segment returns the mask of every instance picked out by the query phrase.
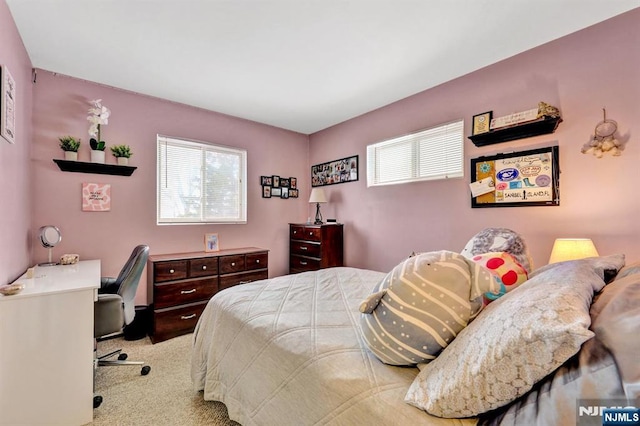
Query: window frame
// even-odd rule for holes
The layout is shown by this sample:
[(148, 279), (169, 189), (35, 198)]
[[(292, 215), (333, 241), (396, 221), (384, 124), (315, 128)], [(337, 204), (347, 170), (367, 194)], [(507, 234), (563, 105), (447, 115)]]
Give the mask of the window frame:
[[(247, 224), (247, 171), (248, 155), (246, 149), (227, 146), (210, 142), (157, 134), (156, 141), (156, 225), (196, 225), (219, 224)], [(204, 162), (206, 152), (230, 153), (239, 157), (238, 203), (239, 212), (237, 216), (227, 219), (207, 219), (201, 207), (200, 219), (192, 218), (176, 218), (162, 217), (162, 162), (167, 161), (167, 155), (162, 156), (162, 147), (165, 144), (201, 149), (200, 163), (201, 173), (201, 182), (206, 182)], [(204, 205), (204, 186), (201, 185), (200, 205)]]

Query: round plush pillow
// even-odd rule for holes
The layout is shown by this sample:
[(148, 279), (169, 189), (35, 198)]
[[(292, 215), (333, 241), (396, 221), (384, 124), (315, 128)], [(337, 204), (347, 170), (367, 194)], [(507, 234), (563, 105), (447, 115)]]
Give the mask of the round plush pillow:
[(505, 252), (490, 252), (472, 257), (473, 261), (484, 267), (494, 276), (500, 287), (499, 293), (492, 293), (488, 292), (483, 295), (485, 305), (507, 293), (526, 281), (528, 277), (527, 271), (517, 261), (513, 256)]

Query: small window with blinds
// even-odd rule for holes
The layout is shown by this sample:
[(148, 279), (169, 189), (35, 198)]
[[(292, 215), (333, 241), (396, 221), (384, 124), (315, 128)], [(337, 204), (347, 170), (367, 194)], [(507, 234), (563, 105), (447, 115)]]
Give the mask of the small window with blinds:
[(157, 135), (157, 224), (246, 223), (247, 212), (246, 203), (246, 181), (247, 151), (213, 144)]
[(384, 141), (367, 146), (367, 187), (396, 184), (427, 180), (431, 180), (464, 177), (464, 128), (464, 120), (461, 120), (441, 125), (404, 136)]

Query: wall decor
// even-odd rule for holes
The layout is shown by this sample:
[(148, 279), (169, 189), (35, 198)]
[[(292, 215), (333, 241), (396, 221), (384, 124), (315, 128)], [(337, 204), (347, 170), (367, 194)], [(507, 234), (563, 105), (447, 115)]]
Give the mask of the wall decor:
[(105, 212), (111, 210), (111, 184), (95, 183), (82, 183), (82, 211), (87, 212)]
[(272, 175), (270, 176), (260, 176), (260, 183), (262, 187), (262, 198), (279, 198), (283, 199), (294, 198), (298, 198), (299, 194), (297, 186), (297, 177), (283, 177), (276, 175)]
[(15, 137), (16, 89), (15, 81), (9, 71), (7, 67), (4, 65), (0, 67), (0, 87), (1, 91), (0, 108), (0, 134), (4, 139), (10, 143), (15, 143)]
[(595, 126), (594, 133), (590, 141), (581, 148), (581, 152), (584, 154), (591, 154), (598, 158), (602, 158), (605, 153), (610, 153), (614, 156), (620, 156), (625, 147), (625, 142), (615, 135), (619, 126), (615, 120), (607, 119), (606, 110), (607, 109), (603, 108), (603, 120), (601, 121)]
[(553, 146), (544, 148), (518, 152), (504, 153), (471, 159), (471, 178), (472, 208), (487, 207), (557, 206), (560, 204), (559, 187), (559, 146)]
[(219, 245), (219, 241), (218, 234), (216, 233), (208, 233), (204, 235), (205, 248), (205, 252), (215, 252), (220, 250)]
[(358, 155), (353, 156), (311, 166), (311, 175), (312, 187), (322, 186), (357, 181), (359, 180), (358, 169)]
[(490, 125), (492, 118), (492, 111), (488, 111), (480, 114), (474, 115), (472, 119), (472, 135), (475, 135), (488, 132), (490, 129)]

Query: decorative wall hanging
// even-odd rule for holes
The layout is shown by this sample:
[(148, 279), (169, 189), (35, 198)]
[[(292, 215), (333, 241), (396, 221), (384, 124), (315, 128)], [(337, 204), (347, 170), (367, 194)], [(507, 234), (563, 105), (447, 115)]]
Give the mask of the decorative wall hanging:
[(82, 183), (82, 211), (89, 212), (101, 212), (110, 211), (111, 207), (111, 184), (93, 183)]
[(299, 194), (297, 186), (297, 177), (281, 177), (277, 175), (270, 176), (260, 176), (260, 183), (262, 187), (262, 198), (281, 198), (285, 199), (290, 198), (298, 198)]
[(315, 165), (311, 166), (311, 177), (312, 187), (314, 187), (357, 181), (359, 180), (358, 167), (358, 155)]
[(617, 122), (606, 118), (606, 109), (603, 107), (603, 120), (598, 123), (595, 127), (594, 134), (591, 139), (591, 141), (583, 146), (581, 150), (582, 154), (593, 154), (595, 157), (600, 158), (606, 153), (610, 153), (614, 156), (620, 156), (624, 148), (624, 144), (615, 134), (617, 130)]
[(471, 178), (472, 208), (487, 207), (555, 206), (560, 205), (559, 192), (559, 146), (553, 146), (545, 148), (496, 155), (471, 159)]
[(0, 134), (4, 139), (10, 143), (15, 143), (15, 136), (16, 90), (15, 81), (6, 66), (0, 66), (0, 87), (1, 91), (0, 106)]

